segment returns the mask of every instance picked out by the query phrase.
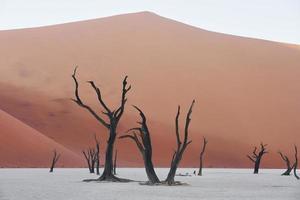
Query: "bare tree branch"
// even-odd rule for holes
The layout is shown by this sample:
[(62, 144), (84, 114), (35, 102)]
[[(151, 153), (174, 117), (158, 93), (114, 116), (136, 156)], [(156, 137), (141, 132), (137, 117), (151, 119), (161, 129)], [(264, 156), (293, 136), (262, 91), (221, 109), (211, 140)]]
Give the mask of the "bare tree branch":
[(103, 100), (100, 89), (95, 85), (93, 81), (88, 81), (92, 87), (95, 91), (97, 95), (98, 100), (103, 107), (106, 111), (108, 116), (111, 117), (112, 113), (111, 111), (107, 106)]
[(76, 78), (77, 67), (76, 67), (72, 76), (73, 79), (75, 84), (75, 95), (76, 99), (71, 99), (80, 106), (84, 108), (89, 111), (92, 115), (93, 116), (104, 126), (109, 129), (110, 127), (110, 125), (103, 120), (91, 107), (85, 104), (84, 104), (79, 95), (79, 86), (78, 82)]

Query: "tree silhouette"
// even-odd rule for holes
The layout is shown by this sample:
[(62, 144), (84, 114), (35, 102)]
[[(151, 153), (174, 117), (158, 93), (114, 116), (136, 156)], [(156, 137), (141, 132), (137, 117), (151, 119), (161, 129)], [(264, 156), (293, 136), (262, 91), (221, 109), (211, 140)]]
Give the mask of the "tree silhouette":
[(285, 154), (284, 156), (280, 150), (278, 153), (282, 159), (286, 164), (287, 169), (286, 170), (285, 172), (280, 175), (287, 176), (289, 176), (291, 172), (293, 169), (294, 165), (291, 165), (291, 163), (289, 159)]
[(116, 177), (113, 173), (113, 151), (116, 137), (117, 133), (117, 128), (120, 120), (124, 112), (125, 107), (127, 100), (126, 96), (128, 92), (131, 88), (131, 86), (127, 86), (127, 75), (123, 81), (122, 92), (120, 105), (115, 109), (110, 109), (104, 101), (102, 95), (100, 88), (97, 87), (93, 81), (87, 81), (94, 90), (97, 96), (98, 101), (104, 110), (102, 113), (109, 119), (106, 121), (89, 106), (82, 101), (79, 94), (79, 85), (76, 76), (77, 67), (76, 67), (72, 76), (75, 84), (75, 99), (71, 99), (79, 106), (85, 109), (101, 124), (107, 129), (109, 133), (109, 137), (107, 141), (107, 145), (106, 149), (104, 170), (101, 176), (96, 180), (102, 181), (125, 182), (129, 180)]
[(53, 172), (54, 169), (56, 164), (60, 157), (60, 154), (57, 154), (57, 152), (55, 149), (53, 152), (52, 163), (51, 161), (50, 171), (48, 172)]
[(178, 106), (177, 114), (175, 120), (175, 130), (177, 142), (177, 149), (174, 153), (171, 162), (171, 166), (167, 177), (165, 181), (168, 185), (174, 185), (179, 183), (177, 182), (175, 182), (174, 179), (176, 172), (177, 169), (182, 158), (184, 152), (186, 148), (192, 141), (188, 141), (188, 131), (191, 119), (192, 109), (194, 105), (195, 101), (196, 100), (193, 100), (186, 117), (186, 121), (184, 131), (184, 138), (183, 143), (180, 138), (178, 121), (180, 113), (180, 106)]
[(88, 166), (90, 173), (94, 173), (95, 171), (94, 172), (96, 161), (97, 163), (97, 153), (95, 149), (91, 148), (90, 148), (86, 151), (83, 150), (82, 152), (85, 158), (88, 165)]
[(258, 174), (261, 161), (262, 158), (264, 154), (269, 153), (266, 150), (266, 148), (267, 144), (265, 144), (261, 143), (260, 146), (260, 150), (258, 154), (257, 153), (257, 147), (255, 147), (253, 151), (251, 156), (249, 155), (246, 156), (249, 158), (253, 163), (254, 161), (254, 174)]
[(202, 149), (200, 155), (200, 162), (198, 176), (202, 176), (203, 161), (204, 154), (206, 149), (206, 146), (208, 142), (206, 138), (204, 136), (203, 138), (203, 144)]
[(298, 160), (298, 155), (297, 157), (298, 152), (296, 144), (294, 147), (295, 151), (295, 162), (293, 170), (294, 174), (295, 177), (299, 180), (300, 179), (298, 175), (297, 174)]
[(95, 139), (96, 146), (95, 151), (96, 149), (95, 154), (95, 159), (96, 165), (95, 163), (96, 170), (96, 174), (99, 175), (100, 175), (99, 169), (100, 165), (100, 143), (97, 139), (96, 135), (94, 135), (94, 139)]
[[(144, 113), (136, 106), (133, 107), (138, 110), (142, 121), (137, 123), (140, 124), (140, 127), (133, 128), (126, 132), (134, 132), (131, 134), (129, 134), (118, 137), (121, 138), (128, 138), (133, 140), (136, 144), (143, 158), (145, 168), (148, 179), (148, 184), (152, 185), (155, 184), (160, 183), (160, 181), (157, 176), (155, 171), (154, 168), (152, 160), (152, 147), (150, 133), (147, 124), (146, 115), (145, 117)], [(138, 135), (137, 135), (135, 131), (138, 131)]]

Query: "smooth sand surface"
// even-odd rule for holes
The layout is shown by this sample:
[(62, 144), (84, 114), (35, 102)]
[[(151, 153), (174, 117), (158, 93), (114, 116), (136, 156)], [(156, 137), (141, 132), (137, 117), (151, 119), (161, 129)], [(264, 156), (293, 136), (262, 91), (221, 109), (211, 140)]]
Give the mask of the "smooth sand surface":
[(0, 111), (0, 122), (1, 120), (0, 129), (1, 129), (0, 140), (2, 144), (0, 148), (0, 154), (1, 160), (0, 167), (9, 166), (16, 167), (20, 166), (29, 167), (37, 167), (35, 166), (49, 167), (52, 154), (53, 154), (54, 149), (61, 154), (61, 159), (58, 166), (67, 166), (78, 165), (82, 164), (80, 157), (74, 153), (58, 143), (33, 129), (27, 125), (9, 115), (1, 110)]

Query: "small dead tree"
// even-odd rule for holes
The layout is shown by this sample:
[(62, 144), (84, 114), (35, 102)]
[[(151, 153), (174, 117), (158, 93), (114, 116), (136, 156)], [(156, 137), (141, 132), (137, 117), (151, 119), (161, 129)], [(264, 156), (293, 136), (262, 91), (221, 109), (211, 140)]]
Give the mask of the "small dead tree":
[(116, 175), (117, 173), (116, 174), (117, 162), (117, 149), (115, 152), (114, 163), (113, 170), (113, 174)]
[(285, 176), (289, 176), (291, 172), (293, 169), (294, 165), (292, 166), (290, 161), (289, 159), (285, 154), (284, 156), (280, 150), (278, 153), (282, 159), (286, 164), (287, 169), (286, 170), (285, 172), (280, 175)]
[(53, 172), (55, 166), (60, 157), (60, 155), (59, 153), (58, 155), (56, 150), (53, 151), (53, 156), (50, 168), (50, 171), (48, 172)]
[(204, 154), (206, 149), (206, 146), (208, 142), (206, 138), (204, 136), (203, 139), (203, 143), (202, 150), (200, 154), (200, 164), (199, 169), (198, 176), (202, 176), (203, 161)]
[(299, 180), (300, 179), (298, 175), (297, 174), (298, 161), (298, 157), (297, 153), (298, 155), (297, 146), (296, 145), (294, 146), (295, 150), (295, 163), (293, 168), (294, 176), (297, 177), (295, 178)]
[(94, 168), (95, 170), (95, 166), (97, 159), (97, 157), (96, 150), (92, 148), (90, 148), (86, 151), (82, 151), (83, 154), (85, 158), (88, 165), (88, 166), (90, 173), (95, 173)]
[(193, 100), (186, 117), (186, 119), (184, 131), (184, 138), (183, 142), (181, 141), (179, 131), (179, 127), (178, 123), (180, 112), (180, 106), (178, 106), (177, 114), (175, 120), (175, 129), (177, 141), (177, 149), (174, 153), (171, 162), (171, 166), (167, 177), (165, 181), (168, 185), (172, 185), (179, 184), (179, 182), (175, 182), (174, 179), (176, 172), (177, 169), (182, 158), (184, 152), (186, 148), (192, 141), (188, 141), (189, 127), (191, 119), (192, 109), (194, 105), (195, 101), (196, 100)]
[[(152, 160), (152, 146), (150, 134), (147, 124), (146, 116), (144, 114), (141, 109), (140, 109), (136, 106), (133, 107), (138, 110), (142, 121), (137, 123), (140, 124), (140, 127), (133, 128), (126, 132), (131, 132), (132, 130), (132, 134), (129, 134), (118, 137), (121, 139), (124, 138), (128, 138), (133, 140), (136, 144), (141, 154), (143, 159), (146, 172), (148, 179), (148, 184), (152, 185), (160, 183), (160, 181), (155, 172)], [(138, 131), (138, 136), (135, 131)]]
[(265, 144), (261, 143), (260, 146), (260, 150), (257, 155), (257, 147), (255, 147), (253, 151), (251, 156), (249, 155), (246, 156), (254, 163), (254, 174), (258, 174), (260, 166), (261, 160), (264, 154), (269, 153), (266, 150), (266, 148), (267, 144)]
[(94, 140), (95, 138), (96, 148), (95, 157), (96, 161), (95, 159), (96, 165), (95, 163), (96, 170), (96, 174), (99, 175), (100, 175), (99, 169), (100, 165), (100, 143), (97, 139), (96, 134), (95, 136)]
[[(93, 81), (88, 81), (88, 82), (94, 90), (97, 96), (98, 101), (105, 111), (101, 112), (108, 118), (108, 121), (104, 120), (103, 117), (93, 110), (93, 108), (83, 102), (79, 95), (79, 85), (76, 76), (77, 67), (76, 67), (72, 76), (75, 84), (75, 99), (72, 99), (77, 105), (85, 109), (102, 125), (107, 129), (109, 133), (109, 137), (107, 141), (107, 145), (106, 149), (104, 170), (101, 176), (95, 180), (101, 181), (124, 182), (130, 181), (127, 179), (123, 179), (116, 177), (113, 173), (113, 152), (115, 141), (117, 134), (117, 128), (124, 111), (127, 100), (126, 96), (128, 92), (131, 88), (131, 86), (127, 86), (127, 77), (126, 75), (123, 81), (122, 92), (120, 104), (116, 109), (109, 108), (103, 99), (102, 94), (100, 88), (97, 87)], [(88, 181), (95, 181), (93, 180), (85, 180)]]

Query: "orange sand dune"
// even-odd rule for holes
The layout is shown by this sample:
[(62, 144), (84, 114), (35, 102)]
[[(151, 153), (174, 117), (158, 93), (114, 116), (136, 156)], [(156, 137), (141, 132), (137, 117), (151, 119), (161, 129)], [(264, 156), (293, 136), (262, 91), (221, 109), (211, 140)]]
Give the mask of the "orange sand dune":
[(49, 167), (52, 157), (53, 150), (55, 149), (61, 154), (61, 158), (57, 164), (57, 166), (61, 166), (68, 167), (76, 165), (81, 165), (83, 164), (80, 157), (72, 152), (61, 145), (43, 135), (27, 125), (9, 115), (1, 110), (0, 111), (0, 120), (1, 122), (0, 127), (1, 131), (0, 138), (1, 143), (0, 148), (0, 154), (1, 160), (0, 167), (6, 167), (4, 166), (15, 167)]
[[(177, 105), (181, 104), (185, 110), (194, 97), (196, 101), (191, 127), (191, 135), (193, 142), (183, 162), (183, 166), (197, 166), (199, 150), (203, 134), (209, 139), (207, 164), (212, 166), (241, 167), (252, 165), (244, 155), (252, 150), (253, 146), (263, 141), (269, 144), (270, 152), (263, 165), (267, 167), (278, 167), (283, 165), (275, 152), (279, 149), (290, 152), (294, 143), (299, 145), (300, 120), (298, 116), (300, 112), (300, 51), (290, 45), (215, 33), (193, 27), (146, 12), (142, 12), (99, 19), (40, 28), (6, 31), (0, 31), (0, 72), (0, 108), (71, 150), (79, 155), (81, 149), (92, 144), (93, 133), (97, 133), (105, 144), (106, 131), (90, 116), (83, 110), (70, 102), (74, 87), (71, 76), (75, 65), (79, 65), (78, 76), (81, 86), (81, 94), (96, 108), (99, 104), (94, 100), (95, 94), (86, 83), (87, 80), (95, 80), (103, 90), (103, 94), (110, 105), (117, 105), (119, 101), (121, 82), (125, 74), (129, 75), (129, 82), (134, 86), (129, 95), (128, 105), (136, 104), (144, 110), (148, 117), (153, 136), (155, 163), (160, 166), (168, 166), (175, 143), (174, 128), (174, 119)], [(122, 165), (141, 165), (141, 161), (135, 158), (138, 154), (134, 145), (125, 141), (118, 141), (117, 147), (121, 152), (119, 158)], [(135, 125), (138, 116), (132, 107), (128, 106), (119, 133)]]

